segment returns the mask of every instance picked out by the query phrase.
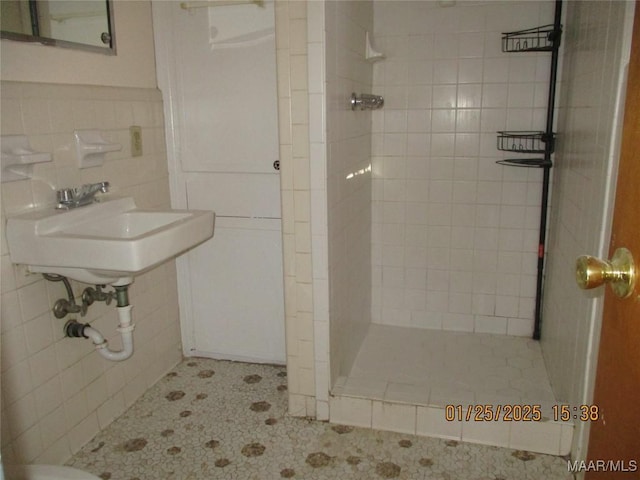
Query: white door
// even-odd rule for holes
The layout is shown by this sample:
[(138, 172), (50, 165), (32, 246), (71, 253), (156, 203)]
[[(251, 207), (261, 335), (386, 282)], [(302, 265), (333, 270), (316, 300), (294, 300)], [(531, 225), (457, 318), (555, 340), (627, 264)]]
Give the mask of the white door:
[(279, 178), (274, 162), (278, 160), (277, 99), (273, 2), (264, 2), (263, 7), (254, 4), (183, 9), (180, 2), (152, 1), (158, 84), (163, 93), (172, 202), (174, 208), (207, 209), (216, 211), (214, 238), (177, 260), (184, 355), (279, 363), (285, 362), (284, 317)]

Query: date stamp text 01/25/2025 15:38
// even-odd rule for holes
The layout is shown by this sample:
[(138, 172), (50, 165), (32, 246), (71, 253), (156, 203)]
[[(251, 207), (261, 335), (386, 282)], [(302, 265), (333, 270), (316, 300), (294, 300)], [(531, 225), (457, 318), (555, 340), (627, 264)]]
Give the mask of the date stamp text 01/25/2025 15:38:
[(597, 421), (600, 417), (600, 408), (596, 405), (580, 405), (576, 406), (564, 405), (552, 405), (552, 418), (545, 418), (542, 414), (542, 406), (534, 404), (492, 404), (458, 405), (450, 404), (445, 406), (445, 420), (450, 421), (531, 421), (536, 422), (549, 420), (567, 422), (572, 420), (581, 421)]

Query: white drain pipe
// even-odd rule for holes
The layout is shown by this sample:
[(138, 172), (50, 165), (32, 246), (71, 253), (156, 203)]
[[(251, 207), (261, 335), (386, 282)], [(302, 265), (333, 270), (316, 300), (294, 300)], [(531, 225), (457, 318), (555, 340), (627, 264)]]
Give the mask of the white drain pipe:
[(121, 335), (123, 346), (122, 351), (113, 351), (108, 348), (108, 342), (99, 331), (90, 326), (86, 325), (82, 332), (83, 336), (90, 339), (94, 344), (98, 353), (103, 357), (111, 361), (122, 361), (128, 359), (133, 353), (133, 331), (135, 326), (131, 321), (131, 315), (132, 305), (117, 307), (119, 323), (117, 330)]

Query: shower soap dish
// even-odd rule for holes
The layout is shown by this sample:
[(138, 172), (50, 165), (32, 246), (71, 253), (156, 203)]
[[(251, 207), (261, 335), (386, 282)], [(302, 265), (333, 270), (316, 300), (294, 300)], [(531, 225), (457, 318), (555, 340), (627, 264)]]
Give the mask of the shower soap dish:
[(120, 144), (107, 141), (98, 130), (75, 130), (74, 133), (77, 154), (78, 168), (85, 168), (103, 165), (106, 153), (118, 151), (122, 149), (122, 145)]
[(26, 135), (2, 135), (1, 140), (1, 183), (21, 180), (31, 178), (33, 171), (33, 165), (38, 163), (49, 162), (52, 160), (50, 153), (38, 152), (32, 149)]
[(386, 58), (384, 54), (374, 49), (372, 44), (370, 35), (367, 30), (365, 38), (365, 56), (366, 60), (372, 63), (382, 60)]

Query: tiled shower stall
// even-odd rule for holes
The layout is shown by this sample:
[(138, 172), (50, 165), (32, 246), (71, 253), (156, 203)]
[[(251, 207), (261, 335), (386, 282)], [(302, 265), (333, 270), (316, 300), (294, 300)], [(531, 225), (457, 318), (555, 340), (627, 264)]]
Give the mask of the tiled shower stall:
[[(539, 442), (526, 442), (529, 428), (511, 428), (507, 422), (489, 427), (446, 421), (443, 408), (449, 404), (543, 404), (548, 411), (554, 400), (537, 342), (500, 339), (488, 336), (474, 338), (448, 332), (531, 336), (533, 326), (538, 230), (541, 194), (541, 170), (497, 166), (496, 130), (543, 130), (549, 72), (549, 55), (508, 56), (501, 51), (501, 32), (553, 22), (553, 3), (464, 4), (445, 7), (436, 2), (360, 2), (353, 4), (327, 3), (324, 11), (326, 75), (326, 139), (331, 387), (330, 416), (332, 421), (557, 453), (569, 451), (572, 426), (546, 423), (535, 428)], [(371, 112), (350, 111), (348, 99), (351, 92), (384, 95), (385, 108)], [(386, 58), (373, 62), (363, 57), (366, 32)]]
[[(545, 302), (542, 343), (532, 340), (542, 170), (496, 165), (505, 155), (496, 149), (496, 130), (544, 129), (550, 63), (548, 54), (506, 54), (500, 50), (501, 33), (553, 22), (553, 2), (375, 2), (310, 2), (305, 9), (293, 2), (276, 10), (279, 74), (283, 73), (282, 52), (308, 56), (308, 71), (299, 72), (310, 103), (287, 103), (284, 115), (309, 120), (283, 123), (293, 142), (308, 142), (310, 183), (294, 190), (288, 209), (310, 213), (313, 299), (313, 366), (290, 371), (301, 380), (312, 374), (316, 391), (294, 389), (289, 396), (297, 411), (338, 422), (563, 454), (572, 449), (573, 425), (544, 420), (526, 425), (446, 423), (443, 408), (447, 403), (542, 403), (548, 419), (553, 403), (585, 404), (591, 396), (594, 352), (600, 301), (583, 295), (571, 284), (546, 292), (549, 299), (565, 294), (566, 300)], [(616, 123), (623, 67), (628, 46), (630, 3), (569, 2), (565, 4), (562, 54), (573, 67), (559, 80), (557, 103), (558, 123), (547, 269), (556, 272), (571, 269), (573, 251), (606, 252), (610, 193), (606, 188), (615, 165)], [(590, 219), (580, 238), (593, 239), (568, 246), (566, 237), (560, 234), (573, 188), (565, 188), (572, 180), (595, 192), (588, 200)], [(583, 104), (598, 112), (601, 121), (587, 129), (603, 141), (592, 160), (602, 166), (593, 177), (584, 173), (587, 166), (574, 160)], [(351, 92), (384, 95), (385, 108), (372, 112), (350, 111)], [(309, 336), (288, 339), (290, 367), (309, 354)], [(365, 59), (365, 32), (386, 58), (372, 64)], [(578, 424), (572, 454), (582, 456), (588, 427)], [(287, 299), (310, 299), (299, 283), (284, 290)], [(585, 88), (576, 72), (586, 71), (605, 82)], [(286, 251), (284, 259), (301, 258)], [(280, 83), (280, 96), (290, 85)], [(296, 242), (309, 239), (296, 233)], [(292, 172), (303, 170), (296, 161)], [(294, 323), (288, 315), (288, 332)], [(547, 368), (554, 372), (550, 383)]]

